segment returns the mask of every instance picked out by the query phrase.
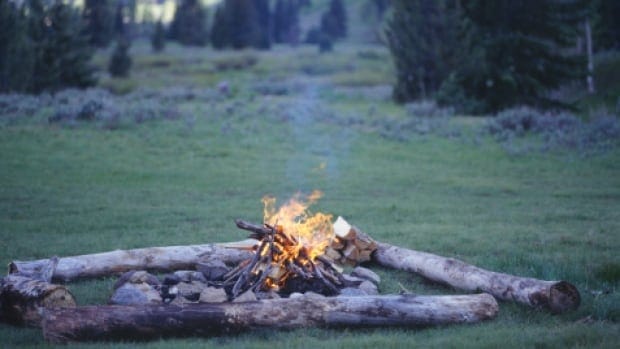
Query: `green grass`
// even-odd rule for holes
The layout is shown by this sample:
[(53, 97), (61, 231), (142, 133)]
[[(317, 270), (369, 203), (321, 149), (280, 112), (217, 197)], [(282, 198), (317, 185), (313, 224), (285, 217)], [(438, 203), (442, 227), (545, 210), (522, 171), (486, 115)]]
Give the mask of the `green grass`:
[[(616, 347), (620, 329), (619, 256), (620, 246), (620, 150), (589, 158), (570, 153), (511, 156), (489, 138), (473, 141), (466, 136), (452, 139), (431, 135), (416, 136), (400, 141), (380, 136), (380, 125), (387, 120), (405, 118), (403, 107), (354, 95), (343, 96), (333, 87), (333, 76), (377, 76), (392, 68), (377, 73), (377, 60), (359, 57), (368, 47), (345, 44), (333, 54), (319, 55), (312, 46), (293, 50), (280, 46), (269, 52), (243, 52), (257, 58), (256, 64), (243, 69), (218, 71), (214, 65), (232, 54), (170, 46), (165, 53), (153, 59), (145, 42), (133, 45), (135, 65), (131, 82), (136, 86), (214, 88), (219, 81), (230, 81), (236, 95), (210, 103), (193, 100), (179, 102), (178, 108), (190, 112), (193, 118), (136, 123), (111, 131), (84, 122), (72, 128), (47, 124), (45, 112), (0, 126), (0, 263), (129, 248), (241, 240), (246, 234), (234, 227), (233, 218), (261, 221), (261, 196), (270, 193), (283, 200), (298, 191), (322, 190), (326, 195), (313, 209), (341, 215), (379, 240), (460, 259), (489, 269), (531, 277), (569, 280), (580, 289), (584, 302), (577, 311), (557, 316), (502, 302), (498, 319), (481, 324), (420, 329), (357, 329), (339, 330), (305, 329), (289, 332), (260, 331), (205, 339), (171, 339), (146, 343), (109, 343), (96, 346), (117, 348), (272, 347), (368, 348), (383, 347)], [(382, 276), (381, 293), (397, 293), (399, 283), (419, 294), (459, 293), (407, 273), (373, 267)], [(109, 296), (114, 278), (69, 283), (80, 304), (104, 304)], [(0, 337), (4, 347), (46, 347), (39, 330), (16, 328), (0, 323)], [(254, 84), (275, 82), (298, 87), (281, 96), (256, 94)], [(480, 128), (481, 118), (457, 118), (450, 123), (468, 132)], [(101, 65), (106, 61), (101, 53), (96, 62)], [(386, 49), (371, 48), (384, 56)]]

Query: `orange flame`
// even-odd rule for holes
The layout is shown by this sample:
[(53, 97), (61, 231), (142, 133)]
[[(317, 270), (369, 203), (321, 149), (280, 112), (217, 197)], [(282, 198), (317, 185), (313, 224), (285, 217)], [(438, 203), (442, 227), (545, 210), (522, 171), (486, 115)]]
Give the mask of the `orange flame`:
[(298, 242), (296, 246), (286, 247), (289, 249), (288, 254), (295, 256), (299, 255), (299, 251), (303, 248), (307, 251), (309, 257), (313, 260), (322, 255), (333, 239), (334, 235), (332, 220), (332, 214), (317, 213), (313, 214), (308, 211), (308, 207), (317, 202), (322, 196), (322, 192), (315, 190), (309, 195), (304, 197), (299, 193), (293, 196), (287, 203), (276, 210), (276, 198), (271, 196), (266, 196), (262, 199), (264, 206), (264, 223), (276, 227), (289, 237)]

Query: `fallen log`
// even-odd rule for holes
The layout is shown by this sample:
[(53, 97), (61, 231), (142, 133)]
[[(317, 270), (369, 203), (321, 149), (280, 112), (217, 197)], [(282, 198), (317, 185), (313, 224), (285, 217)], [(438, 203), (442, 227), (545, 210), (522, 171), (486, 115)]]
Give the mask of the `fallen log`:
[(372, 256), (374, 261), (380, 265), (392, 268), (413, 272), (433, 281), (451, 286), (460, 290), (489, 293), (499, 299), (513, 301), (533, 307), (546, 309), (554, 313), (560, 313), (578, 308), (580, 301), (580, 294), (575, 286), (565, 281), (548, 281), (531, 278), (520, 277), (486, 270), (454, 259), (408, 249), (380, 242), (377, 249)]
[(498, 305), (495, 299), (487, 294), (452, 296), (426, 296), (404, 295), (348, 297), (325, 297), (314, 294), (292, 298), (274, 299), (239, 303), (195, 304), (182, 307), (169, 305), (155, 306), (88, 306), (72, 308), (46, 310), (44, 314), (43, 327), (44, 338), (49, 342), (60, 343), (75, 341), (119, 340), (143, 340), (164, 337), (197, 336), (211, 336), (217, 334), (260, 328), (291, 329), (303, 327), (344, 327), (399, 326), (411, 327), (465, 323), (473, 323), (492, 318), (498, 313)]
[[(132, 270), (169, 271), (188, 269), (194, 269), (196, 264), (207, 259), (216, 259), (228, 264), (237, 264), (252, 255), (247, 251), (243, 251), (222, 247), (217, 244), (200, 245), (156, 247), (127, 250), (118, 250), (100, 253), (59, 258), (53, 272), (52, 279), (57, 281), (66, 282), (80, 278), (99, 277), (119, 274)], [(46, 268), (50, 263), (49, 258), (31, 261), (14, 261), (9, 264), (9, 274), (17, 274), (23, 276), (36, 276), (41, 274), (41, 270)]]
[(21, 276), (10, 275), (0, 279), (0, 318), (4, 321), (16, 325), (35, 326), (40, 326), (41, 318), (41, 308), (70, 307), (75, 307), (76, 303), (71, 293), (63, 285), (56, 285), (40, 280), (33, 279)]

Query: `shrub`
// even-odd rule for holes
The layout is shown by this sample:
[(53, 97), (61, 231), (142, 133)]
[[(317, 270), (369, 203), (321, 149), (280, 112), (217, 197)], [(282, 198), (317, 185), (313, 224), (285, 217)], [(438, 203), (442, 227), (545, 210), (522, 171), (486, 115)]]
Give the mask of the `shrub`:
[(114, 77), (127, 77), (129, 73), (132, 63), (131, 57), (129, 56), (128, 51), (130, 45), (128, 41), (123, 39), (119, 39), (111, 57), (108, 68), (109, 73)]

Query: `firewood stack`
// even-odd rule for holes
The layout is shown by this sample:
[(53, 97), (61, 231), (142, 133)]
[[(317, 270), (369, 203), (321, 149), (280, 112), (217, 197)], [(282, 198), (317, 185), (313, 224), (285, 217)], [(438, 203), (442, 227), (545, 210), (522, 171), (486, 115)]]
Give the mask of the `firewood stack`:
[(364, 262), (370, 261), (372, 253), (377, 249), (377, 243), (371, 238), (356, 227), (351, 225), (343, 218), (339, 216), (333, 225), (335, 236), (330, 245), (325, 252), (325, 256), (337, 263), (342, 265), (355, 266)]

